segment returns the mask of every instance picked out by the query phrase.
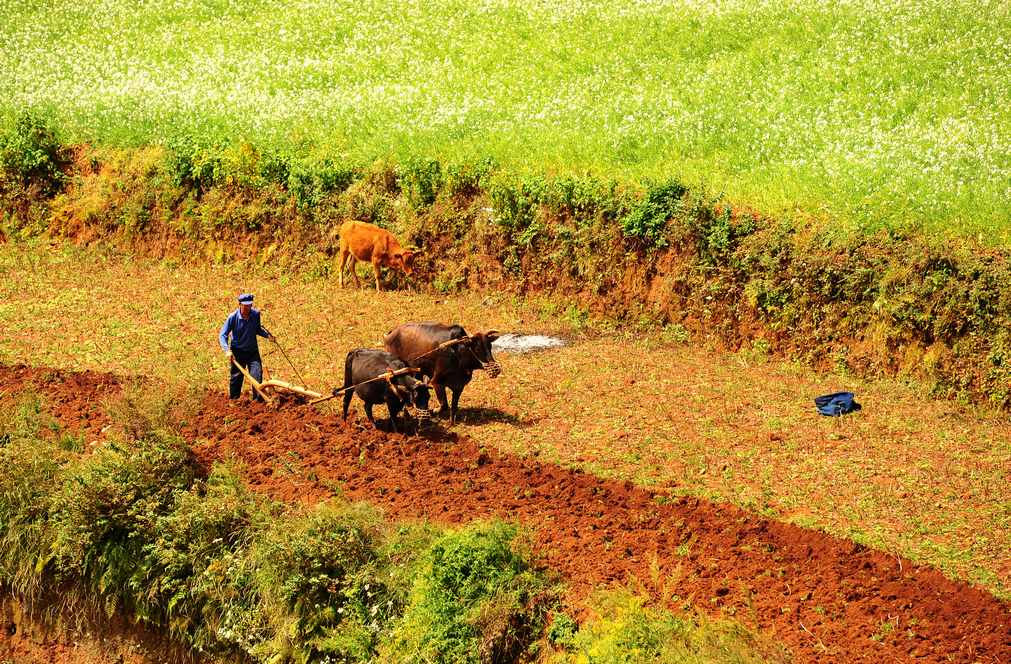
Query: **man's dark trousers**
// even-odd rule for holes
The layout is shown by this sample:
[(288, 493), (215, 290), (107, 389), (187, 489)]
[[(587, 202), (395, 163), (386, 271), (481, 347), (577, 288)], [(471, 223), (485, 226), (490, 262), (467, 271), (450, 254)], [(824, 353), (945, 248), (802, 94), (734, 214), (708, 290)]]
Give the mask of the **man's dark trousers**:
[[(258, 351), (251, 352), (234, 349), (232, 351), (235, 362), (247, 370), (250, 374), (258, 383), (262, 381), (262, 363)], [(233, 363), (230, 368), (231, 372), (230, 376), (229, 395), (230, 399), (235, 399), (240, 396), (244, 379), (243, 375)], [(262, 402), (262, 398), (254, 391), (254, 400)]]

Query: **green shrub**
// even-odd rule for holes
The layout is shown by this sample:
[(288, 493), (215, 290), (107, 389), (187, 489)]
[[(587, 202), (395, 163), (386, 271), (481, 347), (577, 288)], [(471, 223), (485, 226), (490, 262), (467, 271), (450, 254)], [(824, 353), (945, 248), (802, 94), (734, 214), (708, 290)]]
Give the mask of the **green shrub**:
[(45, 587), (42, 565), (52, 547), (53, 532), (50, 526), (51, 510), (55, 496), (60, 490), (65, 478), (65, 468), (72, 458), (60, 441), (40, 434), (40, 424), (45, 412), (37, 395), (29, 394), (24, 396), (15, 407), (4, 410), (0, 415), (0, 518), (0, 584), (10, 589), (29, 602), (36, 600)]
[(543, 630), (549, 588), (544, 578), (531, 567), (529, 554), (518, 545), (515, 526), (498, 523), (476, 524), (441, 537), (427, 551), (413, 586), (403, 620), (395, 630), (386, 655), (392, 659), (439, 662), (516, 661)]
[(297, 517), (278, 520), (258, 538), (253, 554), (255, 562), (258, 590), (271, 621), (274, 639), (257, 650), (254, 654), (279, 661), (371, 661), (383, 632), (400, 607), (382, 579), (382, 562), (376, 550), (381, 538), (378, 515), (365, 506), (322, 504)]
[(643, 199), (628, 212), (620, 221), (622, 231), (626, 237), (638, 239), (649, 249), (665, 248), (669, 243), (666, 233), (669, 221), (681, 210), (683, 199), (689, 189), (675, 179), (649, 187)]
[(64, 170), (70, 162), (69, 152), (62, 146), (56, 132), (46, 119), (33, 113), (23, 113), (15, 119), (13, 126), (0, 135), (0, 186), (6, 181), (24, 189), (35, 187), (44, 196), (51, 196), (61, 188), (65, 179)]
[(160, 434), (151, 434), (142, 439), (120, 443), (108, 443), (72, 467), (53, 507), (51, 521), (55, 534), (50, 560), (60, 580), (80, 580), (90, 592), (95, 592), (110, 612), (121, 606), (132, 608), (146, 606), (142, 599), (147, 591), (144, 571), (141, 565), (144, 547), (157, 538), (159, 518), (171, 510), (178, 494), (191, 486), (195, 477), (195, 466), (188, 448), (180, 439)]
[(172, 635), (199, 651), (215, 651), (227, 646), (249, 651), (268, 637), (266, 624), (259, 613), (259, 597), (249, 561), (249, 551), (254, 535), (271, 517), (269, 503), (249, 492), (233, 469), (217, 465), (206, 480), (179, 494), (172, 510), (156, 519), (156, 539), (143, 545), (143, 561), (138, 561), (143, 577), (138, 604), (138, 615), (166, 623)]
[(328, 158), (319, 160), (304, 159), (291, 162), (289, 166), (288, 189), (298, 208), (304, 210), (318, 206), (328, 195), (341, 193), (348, 189), (361, 175), (359, 169), (351, 165)]
[(477, 196), (485, 188), (492, 173), (498, 169), (498, 164), (492, 157), (485, 157), (473, 162), (465, 162), (451, 163), (446, 167), (443, 179), (447, 190), (452, 197), (466, 197)]
[(180, 135), (167, 142), (167, 157), (166, 168), (173, 183), (177, 186), (192, 190), (199, 196), (215, 185), (223, 181), (224, 175), (224, 163), (221, 146), (208, 145), (188, 135)]
[(415, 210), (422, 210), (434, 203), (439, 192), (443, 185), (444, 177), (441, 165), (438, 160), (430, 159), (424, 159), (411, 156), (399, 169), (398, 178), (401, 188), (406, 194), (410, 203)]

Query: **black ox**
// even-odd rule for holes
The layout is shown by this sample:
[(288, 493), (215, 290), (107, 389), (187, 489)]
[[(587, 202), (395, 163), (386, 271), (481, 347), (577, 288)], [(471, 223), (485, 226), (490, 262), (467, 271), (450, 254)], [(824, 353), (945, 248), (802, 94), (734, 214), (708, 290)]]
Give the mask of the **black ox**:
[(391, 426), (394, 432), (398, 432), (397, 419), (400, 412), (406, 405), (414, 406), (423, 418), (429, 416), (428, 406), (430, 395), (430, 388), (428, 384), (407, 373), (386, 378), (379, 378), (385, 373), (407, 368), (406, 364), (390, 353), (374, 349), (355, 349), (346, 355), (344, 385), (334, 391), (335, 396), (342, 389), (357, 385), (353, 390), (349, 389), (343, 393), (343, 417), (346, 421), (353, 394), (357, 394), (364, 403), (365, 411), (369, 421), (375, 424), (372, 410), (374, 405), (385, 403), (389, 410)]
[[(492, 342), (499, 337), (497, 331), (489, 330), (468, 335), (462, 326), (428, 322), (402, 324), (390, 331), (384, 339), (385, 349), (410, 366), (418, 368), (428, 377), (441, 406), (440, 415), (444, 416), (448, 413), (451, 423), (455, 423), (460, 396), (476, 370), (485, 369), (492, 378), (497, 377), (502, 370), (492, 354)], [(451, 407), (447, 402), (446, 387), (453, 393)], [(452, 344), (439, 347), (451, 341), (458, 341)]]

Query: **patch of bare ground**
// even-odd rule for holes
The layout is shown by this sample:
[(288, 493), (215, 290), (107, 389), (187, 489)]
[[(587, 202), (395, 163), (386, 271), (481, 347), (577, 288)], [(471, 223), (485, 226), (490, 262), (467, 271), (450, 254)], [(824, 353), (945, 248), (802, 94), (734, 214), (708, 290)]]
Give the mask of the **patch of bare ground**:
[[(576, 602), (594, 587), (638, 579), (656, 599), (676, 608), (690, 604), (714, 614), (731, 615), (787, 644), (799, 662), (842, 661), (1011, 662), (1011, 606), (979, 588), (948, 579), (937, 570), (817, 531), (767, 519), (733, 506), (646, 490), (627, 482), (608, 480), (539, 460), (487, 449), (472, 437), (445, 431), (437, 424), (420, 435), (395, 435), (377, 431), (354, 418), (345, 425), (326, 411), (290, 405), (278, 410), (207, 394), (199, 411), (187, 420), (182, 432), (205, 465), (231, 457), (241, 460), (248, 483), (257, 490), (286, 501), (314, 502), (335, 494), (380, 505), (391, 518), (424, 518), (452, 524), (483, 518), (514, 519), (533, 529), (543, 563), (564, 574)], [(48, 374), (45, 393), (68, 402), (91, 402), (99, 396), (71, 374)], [(0, 367), (6, 395), (35, 381), (30, 369)]]
[(187, 650), (171, 642), (158, 631), (131, 622), (121, 616), (110, 617), (103, 612), (83, 606), (69, 607), (57, 600), (47, 603), (45, 607), (30, 608), (13, 598), (0, 595), (0, 662), (10, 662), (14, 664), (160, 664), (166, 662), (182, 664), (212, 664), (213, 660), (197, 657)]

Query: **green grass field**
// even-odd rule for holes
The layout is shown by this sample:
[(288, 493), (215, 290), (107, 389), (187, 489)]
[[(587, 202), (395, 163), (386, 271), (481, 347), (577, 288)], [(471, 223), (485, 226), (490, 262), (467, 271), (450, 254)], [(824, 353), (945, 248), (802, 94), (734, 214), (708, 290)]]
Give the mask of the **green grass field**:
[(1011, 5), (999, 0), (894, 2), (626, 1), (564, 2), (368, 0), (360, 2), (182, 0), (156, 3), (9, 0), (0, 4), (0, 118), (31, 108), (54, 116), (69, 140), (138, 145), (188, 135), (207, 142), (250, 141), (264, 149), (338, 154), (354, 161), (414, 155), (447, 159), (491, 156), (510, 168), (540, 172), (584, 172), (635, 179), (676, 177), (775, 215), (827, 217), (856, 230), (886, 225), (921, 226), (933, 233), (970, 235), (998, 245), (1011, 242), (1011, 178)]

